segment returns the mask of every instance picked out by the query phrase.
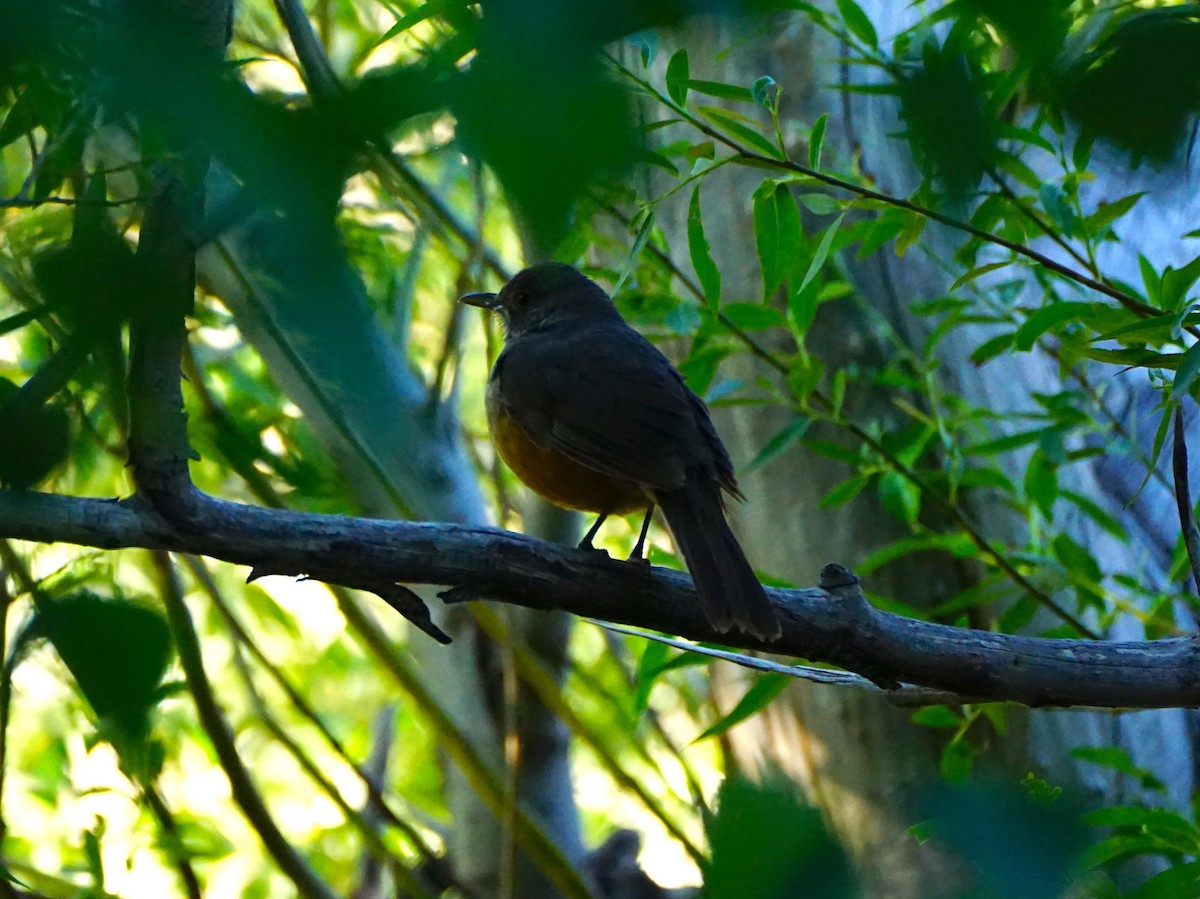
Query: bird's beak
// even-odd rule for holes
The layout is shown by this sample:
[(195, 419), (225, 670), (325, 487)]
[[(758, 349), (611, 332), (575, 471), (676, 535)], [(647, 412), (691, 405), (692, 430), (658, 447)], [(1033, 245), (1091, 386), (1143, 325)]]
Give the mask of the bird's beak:
[(478, 292), (464, 295), (459, 298), (458, 302), (476, 307), (493, 310), (497, 309), (499, 305), (498, 293)]

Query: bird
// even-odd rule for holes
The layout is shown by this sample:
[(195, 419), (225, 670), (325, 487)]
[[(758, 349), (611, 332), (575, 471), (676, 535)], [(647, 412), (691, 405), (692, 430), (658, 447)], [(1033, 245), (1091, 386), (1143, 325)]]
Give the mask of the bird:
[(644, 510), (645, 518), (630, 560), (640, 560), (654, 509), (659, 507), (689, 570), (707, 622), (721, 634), (735, 629), (769, 642), (781, 636), (778, 616), (725, 518), (724, 495), (743, 500), (728, 453), (716, 432), (707, 407), (665, 355), (626, 322), (605, 290), (571, 265), (545, 262), (519, 271), (497, 293), (477, 292), (460, 297), (462, 303), (499, 313), (506, 340), (489, 376), (485, 396), (488, 426), (497, 453), (520, 480), (550, 503), (599, 515), (578, 546), (587, 550), (606, 517)]

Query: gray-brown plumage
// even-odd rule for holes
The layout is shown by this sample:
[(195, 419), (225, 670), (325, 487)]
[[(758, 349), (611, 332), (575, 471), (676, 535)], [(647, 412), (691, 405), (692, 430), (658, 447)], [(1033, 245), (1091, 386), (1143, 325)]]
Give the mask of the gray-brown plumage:
[(660, 506), (691, 573), (706, 617), (719, 632), (735, 628), (768, 640), (780, 636), (780, 626), (772, 606), (724, 518), (722, 491), (741, 500), (730, 460), (705, 407), (662, 353), (625, 322), (605, 292), (572, 267), (547, 263), (521, 271), (497, 294), (471, 294), (462, 301), (501, 312), (507, 332), (506, 345), (494, 366), (487, 389), (488, 418), (493, 440), (502, 458), (531, 489), (558, 505), (599, 513), (600, 517), (581, 545), (587, 546), (605, 516), (645, 509), (648, 515), (634, 553), (639, 557), (652, 507)]

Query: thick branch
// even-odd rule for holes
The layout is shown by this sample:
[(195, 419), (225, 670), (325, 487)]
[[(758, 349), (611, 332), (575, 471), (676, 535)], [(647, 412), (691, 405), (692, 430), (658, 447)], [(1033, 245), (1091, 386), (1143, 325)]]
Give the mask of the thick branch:
[(816, 589), (768, 590), (784, 626), (781, 640), (769, 646), (746, 636), (715, 634), (702, 617), (691, 582), (683, 573), (621, 562), (494, 529), (433, 523), (396, 522), (265, 509), (218, 500), (196, 493), (187, 500), (198, 528), (185, 534), (172, 529), (143, 501), (69, 498), (37, 493), (0, 491), (0, 536), (43, 542), (66, 542), (109, 549), (139, 547), (194, 553), (252, 567), (257, 574), (315, 574), (333, 583), (395, 582), (450, 585), (456, 598), (478, 597), (540, 609), (556, 609), (685, 636), (833, 663), (863, 673), (876, 683), (900, 682), (947, 690), (985, 700), (1012, 701), (1034, 706), (1087, 706), (1113, 708), (1150, 708), (1200, 705), (1200, 642), (1185, 638), (1119, 643), (1020, 637), (922, 622), (878, 611), (849, 591)]

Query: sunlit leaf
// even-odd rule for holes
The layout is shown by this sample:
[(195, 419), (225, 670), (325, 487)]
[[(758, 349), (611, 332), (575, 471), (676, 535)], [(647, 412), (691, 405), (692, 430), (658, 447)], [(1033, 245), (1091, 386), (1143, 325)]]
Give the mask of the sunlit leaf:
[(782, 693), (794, 680), (782, 674), (771, 673), (759, 676), (730, 712), (696, 738), (696, 742), (719, 735), (764, 709)]

